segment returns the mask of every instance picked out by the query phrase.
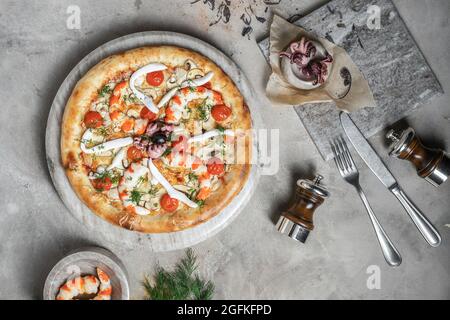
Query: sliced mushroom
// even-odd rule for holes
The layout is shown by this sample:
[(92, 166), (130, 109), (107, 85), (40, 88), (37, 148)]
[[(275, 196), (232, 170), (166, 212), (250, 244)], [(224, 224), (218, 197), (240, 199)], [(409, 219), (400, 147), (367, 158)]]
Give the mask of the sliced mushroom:
[(177, 80), (175, 74), (171, 74), (173, 75), (166, 81), (166, 86), (169, 91), (168, 92), (172, 89), (179, 86), (177, 82)]
[(175, 73), (172, 73), (168, 79), (167, 81), (168, 85), (172, 85), (177, 83), (177, 78)]
[(204, 76), (204, 72), (200, 69), (196, 68), (195, 69), (191, 69), (187, 74), (187, 79), (195, 79), (200, 78)]
[(187, 59), (184, 64), (185, 69), (188, 70), (194, 69), (199, 67), (197, 65), (193, 60), (190, 59)]

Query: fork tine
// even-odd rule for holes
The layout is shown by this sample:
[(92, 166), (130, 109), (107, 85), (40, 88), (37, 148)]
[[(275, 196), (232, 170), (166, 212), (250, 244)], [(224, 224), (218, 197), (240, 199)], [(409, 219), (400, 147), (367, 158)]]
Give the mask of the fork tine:
[(343, 167), (340, 161), (340, 157), (337, 150), (335, 143), (332, 141), (330, 141), (330, 144), (332, 151), (334, 155), (334, 160), (339, 171), (342, 174)]
[(342, 140), (342, 141), (346, 156), (347, 156), (350, 166), (356, 168), (356, 165), (350, 152), (349, 151), (348, 145), (346, 144), (345, 140), (341, 138)]
[(344, 162), (345, 162), (346, 168), (350, 170), (351, 168), (351, 166), (348, 159), (346, 155), (344, 146), (342, 142), (342, 138), (338, 137), (340, 138), (337, 139), (339, 148)]
[(336, 145), (338, 150), (339, 155), (343, 165), (344, 169), (347, 170), (349, 169), (348, 161), (345, 156), (343, 147), (341, 141), (338, 139), (336, 139), (335, 142)]
[(345, 175), (346, 171), (347, 171), (347, 167), (345, 163), (345, 159), (343, 159), (342, 153), (339, 147), (336, 138), (333, 142), (332, 147), (334, 149), (335, 157), (335, 161), (337, 165), (341, 175)]

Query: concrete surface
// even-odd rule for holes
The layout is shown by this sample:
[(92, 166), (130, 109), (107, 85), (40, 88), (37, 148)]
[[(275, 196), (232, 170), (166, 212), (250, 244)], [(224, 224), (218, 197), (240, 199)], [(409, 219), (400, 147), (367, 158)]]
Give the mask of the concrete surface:
[[(167, 30), (187, 33), (212, 43), (232, 57), (254, 83), (255, 89), (261, 96), (260, 110), (268, 128), (280, 129), (280, 168), (276, 175), (262, 177), (255, 195), (241, 215), (224, 231), (194, 248), (199, 256), (200, 272), (215, 282), (217, 288), (215, 298), (358, 299), (450, 299), (450, 230), (449, 201), (450, 182), (437, 189), (415, 176), (413, 168), (398, 160), (388, 158), (381, 134), (370, 140), (409, 194), (441, 232), (443, 243), (438, 249), (430, 248), (421, 237), (397, 202), (359, 161), (363, 185), (376, 212), (403, 256), (403, 263), (397, 270), (387, 267), (380, 252), (362, 205), (354, 192), (338, 175), (332, 163), (323, 163), (292, 108), (274, 110), (263, 97), (263, 88), (269, 71), (255, 41), (266, 33), (269, 23), (251, 22), (255, 29), (249, 38), (240, 36), (244, 24), (239, 18), (248, 2), (252, 2), (255, 11), (264, 12), (265, 7), (258, 1), (232, 1), (230, 22), (209, 27), (221, 1), (217, 1), (214, 12), (201, 2), (190, 4), (194, 0), (166, 1), (10, 1), (0, 0), (0, 56), (2, 111), (0, 116), (1, 176), (0, 193), (0, 299), (41, 299), (44, 280), (51, 267), (70, 250), (87, 245), (100, 245), (112, 250), (122, 259), (129, 271), (132, 298), (143, 298), (142, 279), (145, 274), (151, 274), (156, 263), (169, 267), (182, 255), (182, 251), (154, 254), (146, 250), (125, 250), (101, 241), (92, 230), (87, 230), (70, 215), (62, 204), (51, 183), (45, 161), (44, 142), (45, 125), (51, 102), (60, 83), (79, 59), (102, 43), (128, 33), (146, 30)], [(450, 25), (449, 21), (450, 3), (445, 0), (424, 1), (395, 0), (399, 11), (442, 85), (446, 94), (410, 117), (406, 119), (427, 142), (450, 149), (450, 63)], [(310, 176), (315, 170), (323, 174), (333, 196), (320, 208), (316, 218), (316, 229), (310, 236), (306, 245), (300, 245), (275, 231), (273, 221), (286, 203), (296, 178)], [(286, 17), (296, 13), (307, 13), (325, 1), (282, 1), (279, 5), (271, 6), (265, 14), (268, 18), (272, 9)], [(81, 30), (71, 30), (66, 27), (67, 9), (72, 4), (81, 8)], [(368, 289), (367, 282), (372, 272), (379, 266), (379, 289)]]

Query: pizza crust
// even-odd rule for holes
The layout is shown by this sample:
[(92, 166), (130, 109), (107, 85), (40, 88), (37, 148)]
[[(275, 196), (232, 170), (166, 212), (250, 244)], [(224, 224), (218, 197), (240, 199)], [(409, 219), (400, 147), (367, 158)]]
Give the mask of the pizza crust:
[(251, 127), (251, 119), (249, 110), (240, 92), (232, 81), (217, 65), (207, 58), (193, 51), (178, 47), (170, 46), (155, 46), (138, 48), (108, 57), (89, 70), (86, 74), (76, 85), (67, 103), (62, 121), (61, 152), (62, 163), (72, 187), (80, 199), (97, 215), (113, 224), (129, 229), (145, 233), (155, 233), (172, 232), (192, 227), (210, 219), (221, 212), (242, 189), (246, 182), (251, 168), (251, 134), (247, 134), (245, 142), (245, 164), (231, 165), (231, 170), (226, 174), (221, 187), (210, 196), (203, 207), (194, 209), (183, 207), (172, 214), (162, 213), (155, 216), (139, 216), (128, 213), (122, 205), (121, 201), (113, 201), (104, 194), (96, 191), (93, 187), (84, 169), (81, 156), (80, 141), (84, 131), (82, 124), (85, 113), (89, 110), (91, 104), (98, 94), (98, 90), (110, 81), (119, 78), (125, 73), (133, 72), (147, 64), (157, 62), (172, 66), (181, 65), (188, 59), (193, 59), (204, 72), (214, 71), (214, 76), (211, 81), (212, 89), (221, 92), (225, 104), (232, 107), (235, 120), (231, 129), (248, 131)]

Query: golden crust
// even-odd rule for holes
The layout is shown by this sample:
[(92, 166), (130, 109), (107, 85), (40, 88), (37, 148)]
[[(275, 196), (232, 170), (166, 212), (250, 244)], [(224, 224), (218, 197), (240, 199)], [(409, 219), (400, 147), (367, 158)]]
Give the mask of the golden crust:
[(170, 66), (183, 65), (186, 59), (193, 59), (205, 72), (214, 71), (214, 76), (211, 82), (212, 88), (222, 93), (224, 101), (227, 105), (232, 106), (235, 119), (232, 129), (251, 130), (251, 121), (250, 114), (242, 96), (230, 78), (215, 64), (205, 57), (195, 52), (183, 48), (170, 46), (157, 46), (155, 47), (142, 47), (111, 56), (103, 60), (86, 73), (84, 77), (77, 83), (67, 103), (63, 117), (61, 141), (61, 152), (62, 162), (69, 180), (78, 197), (97, 215), (110, 222), (125, 228), (146, 233), (153, 233), (172, 232), (192, 227), (209, 219), (220, 213), (241, 190), (246, 182), (250, 171), (251, 147), (251, 138), (249, 134), (244, 145), (246, 155), (244, 164), (231, 165), (231, 170), (226, 174), (221, 188), (213, 193), (201, 209), (193, 209), (184, 207), (171, 214), (159, 214), (155, 216), (141, 216), (131, 215), (125, 210), (120, 201), (113, 201), (103, 194), (98, 192), (93, 188), (83, 167), (81, 155), (80, 142), (84, 129), (81, 125), (85, 114), (89, 109), (91, 102), (97, 97), (98, 91), (109, 81), (118, 77), (125, 72), (134, 71), (147, 64), (154, 62), (159, 62)]

